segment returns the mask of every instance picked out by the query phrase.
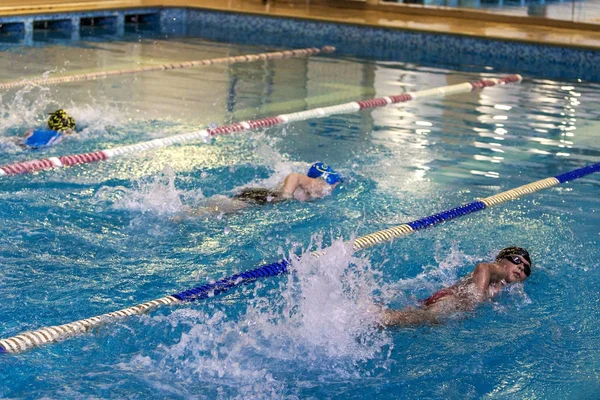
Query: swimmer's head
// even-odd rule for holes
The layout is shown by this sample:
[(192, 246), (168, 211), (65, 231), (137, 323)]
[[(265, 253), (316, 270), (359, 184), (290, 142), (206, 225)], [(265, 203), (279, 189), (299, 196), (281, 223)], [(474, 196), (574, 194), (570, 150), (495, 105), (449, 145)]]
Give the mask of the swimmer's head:
[(496, 257), (496, 261), (499, 261), (503, 259), (507, 259), (512, 262), (510, 256), (520, 256), (529, 263), (529, 266), (525, 265), (524, 272), (528, 277), (531, 272), (531, 259), (528, 251), (523, 248), (514, 246), (512, 247), (508, 247), (501, 250)]
[(60, 132), (75, 131), (76, 125), (74, 118), (68, 115), (64, 110), (60, 109), (50, 114), (50, 118), (48, 120), (48, 127), (52, 130)]
[(313, 178), (320, 178), (326, 181), (328, 184), (333, 185), (343, 182), (343, 180), (339, 174), (329, 166), (321, 162), (317, 162), (310, 167), (308, 171), (307, 176)]

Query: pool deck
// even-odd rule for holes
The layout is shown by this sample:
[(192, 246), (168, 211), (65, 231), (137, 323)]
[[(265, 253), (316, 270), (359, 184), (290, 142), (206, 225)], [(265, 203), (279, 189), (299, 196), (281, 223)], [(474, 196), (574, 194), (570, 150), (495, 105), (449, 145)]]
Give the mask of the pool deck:
[(566, 47), (594, 50), (600, 50), (600, 24), (565, 21), (546, 18), (504, 14), (493, 11), (420, 6), (400, 4), (370, 5), (360, 1), (344, 0), (283, 0), (269, 1), (266, 5), (260, 0), (83, 0), (76, 1), (60, 0), (3, 0), (0, 4), (0, 16), (8, 16), (77, 11), (88, 11), (161, 6), (170, 7), (190, 7), (204, 9), (283, 17), (388, 28), (424, 32), (438, 33)]

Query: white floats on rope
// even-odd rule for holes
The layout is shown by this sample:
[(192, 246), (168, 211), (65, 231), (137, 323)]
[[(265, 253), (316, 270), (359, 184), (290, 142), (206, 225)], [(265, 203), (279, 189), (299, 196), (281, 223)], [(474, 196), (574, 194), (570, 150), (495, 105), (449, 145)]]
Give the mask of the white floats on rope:
[[(57, 326), (53, 326), (23, 333), (15, 336), (0, 340), (0, 353), (20, 353), (35, 347), (69, 338), (87, 332), (93, 328), (108, 322), (133, 315), (145, 313), (162, 305), (178, 304), (212, 297), (224, 293), (234, 287), (242, 285), (264, 277), (275, 276), (289, 271), (289, 264), (285, 259), (275, 263), (266, 265), (207, 284), (188, 290), (121, 310)], [(355, 239), (353, 245), (354, 251), (368, 248), (378, 244), (389, 242), (396, 238), (466, 215), (513, 200), (538, 191), (600, 171), (600, 163), (589, 166), (531, 183), (482, 199), (417, 220), (366, 235)], [(312, 254), (319, 257), (319, 251)]]
[(166, 64), (155, 65), (125, 69), (109, 70), (56, 77), (46, 77), (6, 82), (0, 84), (0, 90), (10, 89), (32, 85), (47, 85), (72, 82), (101, 79), (113, 76), (127, 75), (131, 74), (189, 68), (219, 64), (253, 62), (265, 60), (279, 59), (295, 57), (307, 57), (321, 53), (330, 53), (336, 50), (334, 46), (325, 46), (320, 49), (316, 48), (311, 48), (288, 50), (274, 52), (244, 55), (217, 58), (201, 60), (179, 62)]
[(466, 82), (459, 84), (390, 96), (359, 101), (287, 114), (236, 123), (214, 128), (201, 130), (148, 141), (135, 144), (87, 153), (26, 161), (0, 166), (0, 176), (23, 174), (42, 170), (105, 160), (133, 153), (140, 153), (151, 149), (198, 140), (206, 140), (213, 136), (262, 128), (315, 118), (322, 118), (330, 115), (352, 113), (365, 109), (381, 107), (423, 98), (443, 96), (445, 94), (451, 94), (464, 93), (491, 86), (502, 85), (515, 82), (520, 82), (523, 78), (519, 75), (512, 75), (501, 78), (482, 79), (474, 82)]

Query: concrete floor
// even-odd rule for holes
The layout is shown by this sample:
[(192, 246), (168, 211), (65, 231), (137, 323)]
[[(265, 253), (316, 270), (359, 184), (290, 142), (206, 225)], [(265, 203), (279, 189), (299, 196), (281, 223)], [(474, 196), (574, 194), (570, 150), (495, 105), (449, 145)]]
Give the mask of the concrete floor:
[(5, 16), (73, 11), (161, 6), (180, 6), (265, 15), (373, 26), (416, 31), (442, 33), (533, 43), (538, 43), (577, 48), (600, 50), (600, 26), (593, 23), (558, 20), (542, 17), (531, 17), (518, 15), (510, 8), (507, 13), (501, 13), (497, 10), (452, 9), (436, 7), (427, 7), (403, 4), (390, 4), (370, 5), (363, 1), (349, 0), (271, 0), (265, 5), (262, 0), (82, 0), (75, 1), (62, 0), (2, 0), (0, 4), (0, 16)]

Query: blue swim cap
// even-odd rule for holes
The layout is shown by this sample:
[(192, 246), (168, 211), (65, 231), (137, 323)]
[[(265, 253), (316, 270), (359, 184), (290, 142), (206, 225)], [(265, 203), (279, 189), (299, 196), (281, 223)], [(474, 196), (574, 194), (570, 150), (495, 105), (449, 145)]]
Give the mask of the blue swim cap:
[(343, 182), (343, 180), (339, 174), (329, 166), (321, 162), (317, 162), (310, 167), (308, 171), (307, 176), (313, 178), (320, 178), (324, 180), (329, 184), (332, 185)]

